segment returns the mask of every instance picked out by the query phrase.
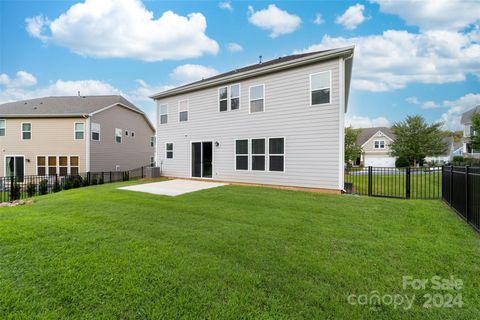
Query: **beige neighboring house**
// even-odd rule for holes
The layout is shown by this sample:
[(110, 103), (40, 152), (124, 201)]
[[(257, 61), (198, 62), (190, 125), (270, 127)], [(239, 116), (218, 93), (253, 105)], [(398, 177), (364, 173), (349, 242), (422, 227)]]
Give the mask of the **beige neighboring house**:
[(389, 127), (375, 127), (360, 129), (360, 133), (356, 144), (362, 147), (362, 153), (360, 159), (357, 160), (357, 165), (362, 165), (366, 167), (370, 166), (375, 167), (395, 167), (395, 162), (396, 158), (391, 156), (389, 146), (394, 139), (394, 136)]
[(0, 105), (0, 176), (47, 175), (57, 174), (64, 175), (88, 172), (113, 171), (124, 171), (153, 163), (155, 151), (155, 130), (144, 112), (124, 98), (117, 95), (108, 95), (104, 96), (75, 96), (49, 97), (13, 102)]

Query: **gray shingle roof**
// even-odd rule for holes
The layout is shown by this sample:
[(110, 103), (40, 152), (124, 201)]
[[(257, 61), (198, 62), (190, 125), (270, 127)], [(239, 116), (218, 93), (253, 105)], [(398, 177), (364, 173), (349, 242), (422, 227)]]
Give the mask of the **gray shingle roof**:
[(463, 124), (470, 123), (472, 118), (474, 114), (479, 113), (480, 113), (480, 105), (479, 105), (463, 113), (461, 117), (461, 124)]
[(86, 115), (104, 108), (108, 106), (120, 103), (144, 115), (144, 112), (120, 95), (100, 95), (98, 96), (69, 96), (47, 97), (39, 98), (8, 103), (0, 104), (0, 117), (17, 116), (31, 116), (35, 117), (54, 116), (75, 116)]
[(357, 139), (357, 145), (361, 146), (365, 143), (375, 134), (379, 131), (380, 131), (390, 138), (394, 140), (394, 135), (388, 127), (374, 127), (370, 128), (367, 128), (357, 129), (361, 131)]

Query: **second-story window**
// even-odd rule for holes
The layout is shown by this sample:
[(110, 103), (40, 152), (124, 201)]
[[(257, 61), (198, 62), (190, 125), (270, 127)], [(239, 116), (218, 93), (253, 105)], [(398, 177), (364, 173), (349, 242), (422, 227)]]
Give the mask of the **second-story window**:
[(311, 106), (325, 104), (329, 104), (331, 100), (330, 96), (331, 94), (331, 75), (330, 71), (322, 72), (310, 75), (310, 100)]
[(75, 123), (75, 130), (74, 134), (75, 140), (83, 140), (84, 138), (84, 123)]
[(95, 123), (91, 123), (91, 139), (95, 141), (100, 141), (100, 124)]
[(250, 101), (250, 113), (263, 112), (264, 110), (265, 104), (264, 97), (265, 91), (265, 87), (262, 83), (262, 85), (259, 85), (250, 87), (249, 91)]
[(188, 104), (189, 104), (188, 100), (181, 100), (183, 101), (179, 101), (178, 110), (179, 108), (179, 122), (189, 121), (188, 120)]
[(160, 124), (167, 124), (168, 120), (168, 105), (164, 104), (159, 106), (159, 110)]
[(116, 128), (115, 131), (115, 142), (119, 144), (123, 143), (122, 142), (122, 129), (120, 129)]
[(31, 140), (32, 136), (32, 124), (30, 123), (22, 123), (22, 140)]
[(6, 132), (6, 120), (0, 119), (0, 136), (5, 136)]
[(221, 87), (218, 92), (219, 94), (219, 112), (228, 111), (228, 87)]

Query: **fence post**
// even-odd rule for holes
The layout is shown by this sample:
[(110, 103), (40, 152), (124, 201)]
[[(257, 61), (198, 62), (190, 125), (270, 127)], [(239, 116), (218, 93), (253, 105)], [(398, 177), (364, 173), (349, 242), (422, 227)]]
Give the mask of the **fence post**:
[(368, 196), (372, 196), (372, 166), (369, 166), (368, 169)]
[(406, 194), (405, 192), (406, 199), (410, 199), (411, 195), (411, 169), (412, 168), (408, 167), (406, 169)]
[(450, 166), (450, 171), (449, 188), (449, 205), (452, 206), (452, 202), (453, 188), (453, 165)]
[(465, 215), (468, 222), (470, 222), (469, 209), (469, 165), (465, 166)]

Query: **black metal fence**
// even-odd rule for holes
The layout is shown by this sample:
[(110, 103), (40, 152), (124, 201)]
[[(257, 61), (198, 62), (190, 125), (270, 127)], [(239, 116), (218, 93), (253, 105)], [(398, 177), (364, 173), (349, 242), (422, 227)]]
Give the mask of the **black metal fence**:
[(346, 193), (380, 197), (407, 199), (440, 199), (442, 195), (442, 167), (437, 167), (419, 168), (415, 167), (399, 168), (375, 167), (367, 167), (365, 168), (349, 168), (345, 170), (345, 189)]
[(0, 203), (30, 198), (36, 196), (48, 194), (70, 189), (123, 181), (128, 181), (132, 179), (145, 178), (147, 175), (147, 171), (150, 166), (145, 166), (126, 171), (92, 172), (62, 176), (58, 175), (36, 176), (32, 175), (4, 177), (0, 177)]
[(468, 223), (480, 232), (480, 167), (458, 166), (444, 166), (442, 178), (442, 199), (446, 202)]

